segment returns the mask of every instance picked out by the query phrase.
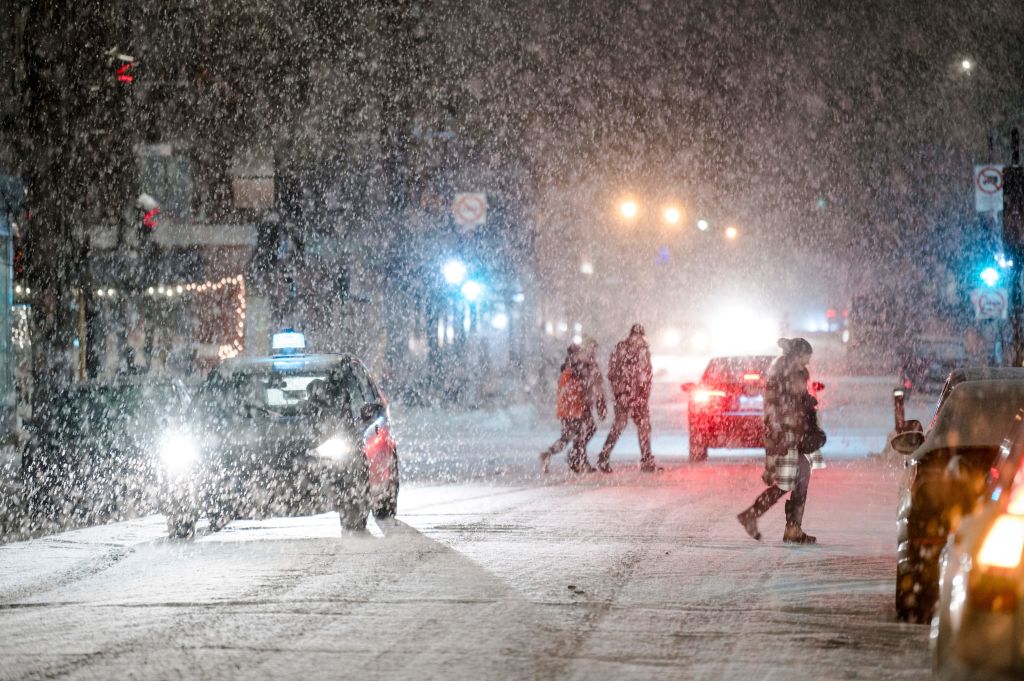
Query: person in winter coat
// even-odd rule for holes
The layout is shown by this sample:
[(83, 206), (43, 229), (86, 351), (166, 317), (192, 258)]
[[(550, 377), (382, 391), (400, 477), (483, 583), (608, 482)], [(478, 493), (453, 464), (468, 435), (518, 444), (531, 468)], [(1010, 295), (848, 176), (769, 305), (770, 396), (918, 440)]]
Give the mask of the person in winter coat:
[(548, 473), (550, 458), (561, 451), (571, 442), (572, 446), (569, 456), (570, 469), (578, 473), (595, 471), (587, 459), (586, 447), (596, 431), (593, 413), (595, 407), (602, 419), (607, 415), (602, 384), (602, 377), (595, 358), (596, 344), (591, 342), (583, 346), (573, 344), (568, 350), (560, 371), (556, 407), (556, 414), (561, 422), (560, 438), (539, 456), (543, 472)]
[(749, 535), (756, 540), (761, 539), (756, 520), (789, 491), (791, 497), (786, 503), (786, 527), (783, 540), (789, 543), (816, 543), (816, 538), (803, 532), (802, 521), (812, 467), (823, 465), (820, 460), (820, 448), (825, 444), (825, 435), (818, 422), (816, 398), (808, 392), (809, 371), (807, 367), (812, 355), (811, 345), (803, 337), (778, 341), (784, 353), (772, 362), (768, 372), (765, 394), (765, 469), (761, 477), (769, 487), (758, 496), (752, 505), (736, 517)]
[(613, 472), (609, 464), (611, 452), (631, 417), (637, 427), (641, 454), (641, 471), (652, 472), (657, 470), (651, 448), (651, 431), (649, 405), (653, 374), (649, 348), (642, 325), (638, 323), (633, 325), (627, 338), (616, 344), (610, 359), (608, 376), (614, 397), (614, 421), (598, 458), (598, 469), (607, 473)]

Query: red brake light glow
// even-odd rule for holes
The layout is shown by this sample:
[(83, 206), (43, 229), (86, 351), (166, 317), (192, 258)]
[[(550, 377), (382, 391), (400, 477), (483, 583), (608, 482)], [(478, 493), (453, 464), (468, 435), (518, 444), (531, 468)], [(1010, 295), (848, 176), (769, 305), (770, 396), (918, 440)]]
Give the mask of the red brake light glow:
[(693, 401), (699, 403), (706, 403), (713, 397), (725, 397), (726, 393), (721, 390), (716, 390), (701, 388), (693, 392)]
[(761, 379), (761, 375), (758, 373), (747, 373), (743, 374), (744, 381), (758, 381)]

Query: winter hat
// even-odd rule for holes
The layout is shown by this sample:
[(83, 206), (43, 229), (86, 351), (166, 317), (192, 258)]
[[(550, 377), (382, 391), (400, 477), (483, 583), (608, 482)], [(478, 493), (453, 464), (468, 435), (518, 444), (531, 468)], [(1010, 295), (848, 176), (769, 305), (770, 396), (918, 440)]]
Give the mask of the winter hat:
[(636, 335), (643, 336), (645, 332), (643, 325), (639, 323), (632, 324), (630, 331), (630, 335), (632, 336)]
[(789, 339), (785, 338), (780, 338), (777, 342), (778, 346), (783, 350), (784, 355), (791, 356), (802, 354), (812, 354), (813, 350), (811, 344), (804, 338), (797, 337)]

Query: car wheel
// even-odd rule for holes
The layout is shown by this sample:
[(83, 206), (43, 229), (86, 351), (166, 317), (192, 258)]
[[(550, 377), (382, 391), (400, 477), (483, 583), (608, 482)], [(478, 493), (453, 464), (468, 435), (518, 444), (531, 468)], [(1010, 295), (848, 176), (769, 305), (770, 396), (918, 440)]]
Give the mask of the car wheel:
[(896, 583), (895, 598), (896, 613), (898, 621), (914, 623), (929, 623), (931, 607), (925, 607), (926, 589), (922, 581), (922, 576), (920, 572), (911, 570), (898, 570)]
[(167, 524), (168, 536), (173, 539), (183, 539), (193, 537), (195, 533), (197, 518), (194, 514), (179, 511), (167, 515)]
[(352, 531), (365, 529), (370, 508), (368, 470), (364, 459), (362, 467), (353, 473), (347, 486), (340, 490), (338, 511), (342, 529)]
[(385, 495), (380, 504), (373, 512), (375, 517), (380, 519), (393, 518), (397, 515), (397, 506), (400, 483), (400, 474), (399, 463), (397, 452), (393, 453), (392, 463), (388, 486)]
[(707, 460), (708, 456), (708, 446), (704, 436), (700, 433), (691, 430), (690, 434), (689, 455), (690, 462), (702, 462)]

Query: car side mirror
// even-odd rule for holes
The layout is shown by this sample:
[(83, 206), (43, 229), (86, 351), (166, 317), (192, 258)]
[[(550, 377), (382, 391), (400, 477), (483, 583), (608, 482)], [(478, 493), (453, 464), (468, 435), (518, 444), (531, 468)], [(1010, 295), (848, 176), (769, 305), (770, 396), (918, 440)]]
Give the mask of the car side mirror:
[(890, 441), (891, 447), (897, 452), (901, 454), (907, 455), (911, 454), (918, 449), (925, 440), (925, 436), (923, 432), (914, 430), (900, 433), (893, 437)]
[(924, 431), (923, 427), (920, 421), (916, 419), (904, 420), (902, 427), (898, 432), (902, 433), (913, 432), (923, 433)]
[(360, 416), (363, 421), (367, 423), (377, 419), (384, 414), (384, 405), (380, 402), (371, 402), (363, 405), (360, 409)]
[(681, 390), (684, 392), (691, 392), (695, 387), (697, 385), (693, 382), (686, 382), (681, 385)]

